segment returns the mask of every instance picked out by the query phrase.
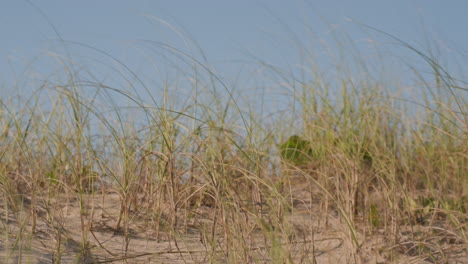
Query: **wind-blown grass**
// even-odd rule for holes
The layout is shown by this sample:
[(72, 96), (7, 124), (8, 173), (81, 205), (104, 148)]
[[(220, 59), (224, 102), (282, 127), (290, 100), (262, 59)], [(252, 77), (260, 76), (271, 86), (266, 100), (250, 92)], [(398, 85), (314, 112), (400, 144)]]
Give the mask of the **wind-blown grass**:
[[(301, 106), (288, 117), (272, 115), (268, 121), (252, 110), (246, 112), (244, 107), (258, 102), (243, 102), (206, 66), (188, 55), (167, 46), (163, 47), (193, 63), (195, 73), (207, 72), (212, 81), (204, 84), (202, 77), (195, 79), (197, 88), (207, 92), (209, 86), (220, 93), (228, 94), (226, 102), (213, 94), (203, 98), (198, 94), (181, 104), (172, 103), (171, 90), (176, 88), (165, 85), (163, 98), (157, 98), (138, 76), (126, 66), (128, 87), (145, 86), (147, 97), (89, 79), (64, 66), (67, 79), (58, 83), (46, 79), (30, 99), (17, 104), (10, 98), (0, 98), (0, 178), (2, 198), (1, 220), (3, 261), (24, 263), (40, 261), (102, 263), (108, 261), (160, 261), (164, 257), (180, 262), (245, 263), (270, 261), (275, 263), (324, 262), (402, 262), (413, 258), (440, 263), (466, 257), (467, 229), (468, 123), (465, 83), (454, 78), (428, 55), (401, 41), (399, 42), (423, 58), (434, 70), (434, 82), (425, 81), (424, 95), (437, 90), (420, 103), (393, 95), (380, 80), (343, 75), (332, 81), (317, 79), (311, 84), (283, 74), (282, 86), (291, 88), (292, 104)], [(129, 107), (122, 107), (114, 98), (125, 98)], [(324, 242), (336, 246), (323, 247)]]

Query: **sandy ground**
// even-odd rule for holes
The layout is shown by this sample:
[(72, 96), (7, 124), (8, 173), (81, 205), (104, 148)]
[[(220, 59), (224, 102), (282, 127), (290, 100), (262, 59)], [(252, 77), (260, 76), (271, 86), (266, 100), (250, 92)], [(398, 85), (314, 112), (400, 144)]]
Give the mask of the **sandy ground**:
[[(60, 263), (208, 263), (209, 254), (215, 254), (222, 264), (223, 255), (221, 250), (223, 245), (221, 230), (216, 245), (207, 243), (201, 231), (202, 222), (210, 223), (213, 216), (211, 207), (200, 207), (197, 213), (206, 219), (197, 223), (182, 223), (176, 234), (162, 230), (157, 233), (151, 220), (136, 212), (131, 212), (126, 237), (123, 226), (120, 230), (115, 229), (120, 209), (120, 200), (118, 194), (106, 194), (103, 199), (102, 195), (87, 196), (83, 198), (86, 215), (81, 218), (79, 203), (76, 198), (63, 196), (61, 202), (56, 202), (46, 210), (44, 206), (37, 206), (36, 213), (35, 233), (31, 233), (35, 220), (23, 211), (28, 210), (28, 206), (16, 213), (6, 210), (4, 203), (0, 212), (2, 234), (0, 238), (0, 263), (55, 263), (60, 259), (56, 252), (61, 252)], [(309, 195), (300, 190), (295, 190), (295, 194), (303, 198), (293, 203), (294, 207), (286, 220), (296, 231), (297, 236), (290, 239), (289, 243), (281, 241), (282, 247), (288, 247), (293, 263), (314, 263), (313, 255), (317, 263), (468, 263), (467, 245), (455, 234), (440, 225), (438, 234), (428, 239), (427, 235), (435, 233), (424, 226), (401, 227), (399, 242), (392, 245), (390, 237), (385, 236), (383, 230), (359, 230), (358, 236), (361, 246), (358, 252), (354, 251), (347, 226), (338, 216), (338, 212), (329, 212), (326, 218), (319, 214), (319, 204), (306, 199)], [(248, 252), (252, 263), (274, 263), (264, 238), (259, 230), (253, 230), (250, 237)], [(436, 259), (431, 259), (416, 249), (421, 243), (416, 238), (425, 235), (425, 247)], [(85, 240), (89, 241), (85, 247), (81, 242)], [(88, 232), (81, 232), (84, 225)], [(54, 213), (48, 214), (52, 208)]]

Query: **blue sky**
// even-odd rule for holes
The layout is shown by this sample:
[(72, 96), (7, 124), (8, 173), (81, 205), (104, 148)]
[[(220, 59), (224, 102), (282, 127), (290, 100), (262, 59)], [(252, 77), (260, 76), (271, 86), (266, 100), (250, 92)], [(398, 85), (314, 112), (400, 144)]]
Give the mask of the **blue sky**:
[[(285, 1), (274, 0), (264, 1), (241, 0), (231, 1), (170, 1), (140, 0), (128, 1), (118, 0), (36, 1), (11, 0), (2, 3), (0, 11), (0, 31), (2, 38), (0, 45), (0, 85), (8, 87), (13, 79), (25, 80), (25, 73), (36, 72), (43, 76), (57, 71), (57, 67), (45, 61), (53, 54), (65, 54), (63, 46), (58, 40), (58, 33), (75, 59), (101, 60), (100, 55), (93, 51), (71, 43), (78, 42), (105, 51), (144, 75), (151, 75), (151, 71), (141, 70), (156, 67), (170, 66), (159, 61), (149, 59), (148, 50), (140, 40), (149, 40), (167, 44), (201, 58), (193, 45), (187, 46), (183, 39), (188, 37), (199, 45), (210, 64), (219, 69), (222, 77), (233, 78), (251, 61), (260, 60), (285, 68), (300, 63), (301, 57), (295, 44), (299, 42), (310, 50), (317, 51), (318, 60), (327, 51), (318, 48), (322, 42), (333, 40), (333, 33), (339, 31), (345, 32), (352, 43), (362, 44), (361, 51), (366, 56), (366, 46), (371, 38), (385, 49), (394, 51), (391, 45), (392, 40), (358, 25), (362, 23), (377, 28), (419, 47), (426, 47), (429, 43), (437, 45), (442, 57), (464, 67), (468, 53), (468, 34), (466, 34), (468, 1), (464, 0), (441, 1), (437, 0), (404, 0), (382, 1), (369, 0)], [(467, 77), (462, 69), (461, 78)], [(396, 54), (403, 57), (404, 53)]]

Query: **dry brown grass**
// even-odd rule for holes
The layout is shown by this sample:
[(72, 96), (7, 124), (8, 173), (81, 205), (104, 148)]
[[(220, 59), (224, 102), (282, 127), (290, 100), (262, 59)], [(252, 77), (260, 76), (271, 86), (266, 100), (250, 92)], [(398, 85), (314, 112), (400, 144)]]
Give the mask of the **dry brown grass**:
[[(226, 102), (212, 94), (213, 98), (202, 98), (198, 92), (184, 105), (173, 104), (169, 86), (160, 101), (147, 90), (149, 99), (145, 100), (126, 91), (90, 81), (67, 67), (68, 79), (64, 82), (44, 82), (32, 97), (17, 104), (7, 99), (0, 99), (0, 197), (1, 263), (375, 263), (467, 263), (467, 190), (468, 160), (466, 96), (467, 89), (432, 60), (420, 54), (434, 69), (436, 95), (419, 104), (409, 102), (404, 98), (397, 99), (383, 88), (388, 84), (369, 79), (357, 80), (346, 75), (340, 76), (339, 87), (328, 87), (323, 80), (310, 85), (305, 81), (298, 86), (295, 77), (283, 86), (292, 88), (292, 104), (301, 106), (285, 115), (279, 114), (268, 119), (258, 117), (254, 110), (243, 106), (259, 102), (242, 102), (204, 65), (214, 83), (203, 84), (228, 95)], [(112, 96), (127, 98), (129, 107), (121, 107), (111, 101)], [(292, 134), (298, 134), (302, 144), (285, 144)], [(300, 152), (301, 156), (284, 156), (285, 146)], [(434, 88), (429, 81), (425, 80), (428, 91)], [(44, 98), (53, 104), (42, 104)]]

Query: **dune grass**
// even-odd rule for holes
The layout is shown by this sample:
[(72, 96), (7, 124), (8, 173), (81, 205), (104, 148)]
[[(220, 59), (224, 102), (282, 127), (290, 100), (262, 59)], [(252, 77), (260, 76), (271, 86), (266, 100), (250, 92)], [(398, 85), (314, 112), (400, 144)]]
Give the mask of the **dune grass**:
[[(64, 78), (58, 81), (44, 80), (29, 98), (0, 98), (1, 257), (3, 263), (103, 263), (107, 262), (256, 263), (414, 263), (421, 261), (432, 263), (449, 263), (466, 257), (467, 231), (468, 145), (467, 84), (454, 78), (433, 58), (401, 41), (434, 69), (428, 80), (415, 73), (425, 85), (419, 88), (425, 99), (415, 103), (386, 88), (398, 85), (374, 78), (358, 78), (338, 69), (334, 80), (320, 79), (320, 71), (304, 72), (315, 78), (313, 83), (282, 75), (281, 87), (287, 88), (291, 112), (273, 114), (266, 118), (252, 108), (262, 99), (244, 101), (203, 64), (183, 53), (170, 49), (194, 65), (193, 95), (182, 103), (175, 103), (177, 94), (170, 92), (181, 88), (163, 84), (164, 96), (158, 97), (129, 69), (122, 75), (130, 89), (112, 87), (75, 71), (73, 66), (63, 66)], [(148, 94), (140, 96), (133, 89), (141, 85)], [(125, 106), (114, 98), (124, 98)]]

